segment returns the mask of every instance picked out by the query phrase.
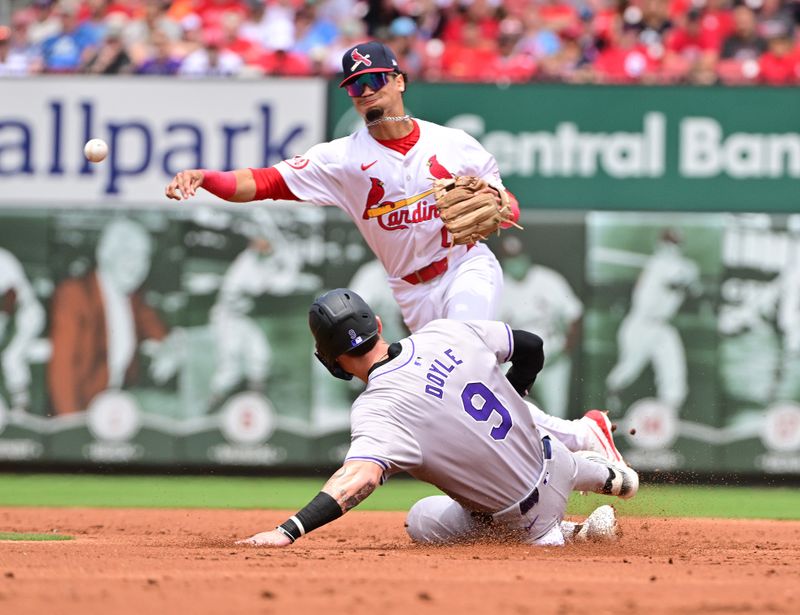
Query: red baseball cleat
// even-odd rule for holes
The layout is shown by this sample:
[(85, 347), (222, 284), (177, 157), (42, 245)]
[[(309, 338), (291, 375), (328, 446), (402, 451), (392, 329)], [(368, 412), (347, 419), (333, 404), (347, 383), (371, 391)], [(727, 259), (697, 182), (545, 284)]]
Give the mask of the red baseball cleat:
[(619, 461), (624, 463), (623, 458), (615, 446), (612, 433), (613, 429), (611, 421), (608, 419), (607, 412), (595, 409), (586, 412), (580, 421), (585, 423), (588, 428), (591, 435), (587, 440), (587, 450), (593, 451), (602, 455), (611, 461)]

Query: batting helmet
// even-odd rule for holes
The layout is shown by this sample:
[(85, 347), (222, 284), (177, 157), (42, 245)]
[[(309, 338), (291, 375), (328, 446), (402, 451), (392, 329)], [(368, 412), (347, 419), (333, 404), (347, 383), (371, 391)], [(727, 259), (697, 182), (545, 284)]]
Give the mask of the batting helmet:
[(315, 299), (309, 311), (309, 326), (316, 342), (316, 356), (334, 376), (347, 380), (352, 379), (352, 375), (344, 371), (337, 363), (337, 357), (353, 350), (364, 344), (378, 335), (378, 324), (374, 313), (367, 303), (356, 293), (351, 290), (340, 288), (328, 292)]

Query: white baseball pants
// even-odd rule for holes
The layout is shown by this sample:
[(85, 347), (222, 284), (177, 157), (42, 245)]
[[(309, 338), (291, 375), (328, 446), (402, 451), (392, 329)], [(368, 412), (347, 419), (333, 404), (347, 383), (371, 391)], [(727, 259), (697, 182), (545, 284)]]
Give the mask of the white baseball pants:
[(406, 324), (412, 333), (433, 320), (445, 318), (457, 320), (492, 320), (496, 318), (503, 286), (502, 268), (494, 255), (484, 244), (477, 244), (475, 247), (450, 260), (447, 271), (431, 281), (414, 285), (399, 278), (389, 278), (388, 281)]
[(484, 538), (515, 539), (526, 543), (545, 546), (556, 546), (565, 544), (559, 525), (565, 513), (569, 495), (573, 490), (601, 492), (609, 476), (607, 467), (573, 454), (557, 440), (551, 439), (552, 457), (537, 485), (538, 501), (529, 507), (516, 502), (503, 511), (488, 515), (472, 513), (448, 496), (431, 496), (416, 502), (407, 515), (406, 530), (413, 541), (421, 543), (442, 544), (461, 542)]

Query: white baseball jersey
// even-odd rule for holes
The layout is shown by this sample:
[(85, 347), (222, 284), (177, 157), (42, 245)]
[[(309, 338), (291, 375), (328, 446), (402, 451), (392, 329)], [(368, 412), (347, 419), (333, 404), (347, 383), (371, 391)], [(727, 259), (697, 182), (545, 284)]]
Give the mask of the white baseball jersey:
[(542, 453), (539, 434), (528, 406), (507, 381), (501, 368), (514, 351), (511, 328), (502, 322), (435, 320), (400, 342), (401, 353), (371, 371), (365, 391), (354, 402), (351, 417), (351, 444), (346, 460), (370, 460), (384, 469), (384, 478), (402, 471), (436, 486), (470, 511), (498, 512), (530, 494), (542, 470)]
[[(305, 155), (281, 162), (275, 166), (294, 195), (300, 199), (320, 205), (337, 205), (350, 216), (390, 277), (401, 278), (448, 255), (450, 243), (433, 201), (432, 179), (461, 175), (479, 176), (499, 189), (502, 185), (496, 161), (479, 142), (463, 131), (415, 119), (420, 129), (419, 141), (405, 154), (386, 147), (373, 138), (365, 127), (346, 137), (312, 147)], [(456, 247), (460, 254), (464, 247)]]
[(566, 333), (570, 324), (583, 314), (583, 305), (562, 275), (550, 268), (534, 264), (523, 279), (519, 281), (510, 276), (504, 276), (504, 291), (500, 318), (510, 323), (516, 328), (534, 332), (543, 339), (546, 356), (554, 356), (562, 352), (566, 341)]

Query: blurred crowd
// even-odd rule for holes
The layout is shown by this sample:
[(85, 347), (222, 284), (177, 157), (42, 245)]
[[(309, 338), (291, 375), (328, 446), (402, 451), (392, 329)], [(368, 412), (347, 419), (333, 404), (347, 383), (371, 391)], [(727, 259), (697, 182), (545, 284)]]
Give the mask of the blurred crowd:
[(583, 83), (800, 84), (800, 0), (32, 0), (12, 11), (10, 24), (0, 26), (0, 76), (21, 76), (40, 73), (126, 74), (202, 76), (333, 75), (340, 71), (341, 54), (349, 47), (366, 39), (380, 39), (392, 47), (411, 80), (513, 83), (536, 81)]

